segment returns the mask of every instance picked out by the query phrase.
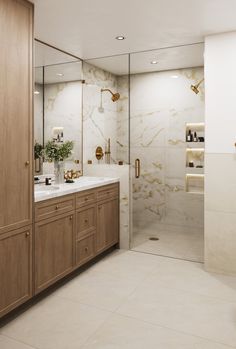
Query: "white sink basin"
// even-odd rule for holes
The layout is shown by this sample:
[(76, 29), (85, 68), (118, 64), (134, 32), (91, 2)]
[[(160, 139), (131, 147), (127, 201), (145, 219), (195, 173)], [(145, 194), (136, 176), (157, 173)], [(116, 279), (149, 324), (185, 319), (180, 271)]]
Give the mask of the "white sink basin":
[(51, 186), (49, 185), (45, 186), (47, 185), (42, 186), (44, 185), (35, 185), (35, 191), (37, 194), (41, 194), (50, 193), (54, 191), (59, 190), (60, 188), (59, 186), (51, 185)]

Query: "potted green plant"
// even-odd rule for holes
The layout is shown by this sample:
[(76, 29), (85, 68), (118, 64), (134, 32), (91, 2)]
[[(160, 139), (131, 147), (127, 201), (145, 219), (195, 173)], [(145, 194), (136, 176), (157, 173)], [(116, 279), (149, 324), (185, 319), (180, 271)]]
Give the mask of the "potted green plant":
[(54, 162), (55, 182), (56, 184), (60, 184), (64, 183), (64, 165), (65, 167), (64, 161), (71, 156), (74, 144), (73, 141), (67, 141), (63, 143), (59, 143), (52, 141), (48, 141), (45, 146), (45, 150), (44, 151), (46, 159)]

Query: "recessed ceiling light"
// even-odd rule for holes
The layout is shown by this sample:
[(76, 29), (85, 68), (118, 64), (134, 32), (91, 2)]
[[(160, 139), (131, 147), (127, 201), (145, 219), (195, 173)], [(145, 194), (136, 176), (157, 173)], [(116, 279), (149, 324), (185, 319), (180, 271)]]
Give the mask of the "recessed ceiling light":
[(125, 40), (125, 37), (121, 35), (119, 36), (118, 37), (117, 35), (116, 40)]
[(151, 64), (155, 64), (159, 63), (155, 60), (151, 61)]
[(180, 77), (177, 75), (172, 75), (171, 78), (176, 79)]
[(61, 73), (57, 73), (56, 75), (60, 77), (61, 77), (65, 74)]
[(34, 93), (35, 95), (39, 95), (41, 93), (39, 91), (35, 90)]

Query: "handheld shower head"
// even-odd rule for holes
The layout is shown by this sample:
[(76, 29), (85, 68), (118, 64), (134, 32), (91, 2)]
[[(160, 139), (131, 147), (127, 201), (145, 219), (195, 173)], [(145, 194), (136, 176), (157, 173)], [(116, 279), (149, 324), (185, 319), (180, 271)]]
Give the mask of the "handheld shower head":
[(109, 89), (101, 89), (101, 92), (103, 92), (107, 91), (111, 93), (112, 95), (111, 100), (114, 102), (118, 101), (120, 97), (120, 94), (118, 93), (114, 93)]
[(200, 93), (199, 92), (199, 90), (196, 85), (191, 85), (191, 90), (196, 94)]

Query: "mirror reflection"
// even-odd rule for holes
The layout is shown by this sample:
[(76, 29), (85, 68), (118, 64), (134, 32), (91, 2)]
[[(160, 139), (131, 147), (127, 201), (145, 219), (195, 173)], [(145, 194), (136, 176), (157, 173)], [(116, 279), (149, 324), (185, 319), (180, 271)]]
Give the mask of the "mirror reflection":
[(35, 114), (34, 126), (35, 148), (35, 174), (50, 174), (54, 173), (52, 161), (56, 159), (40, 151), (47, 146), (48, 142), (52, 142), (55, 146), (60, 147), (67, 144), (68, 141), (73, 142), (73, 148), (72, 153), (65, 158), (59, 159), (65, 161), (65, 170), (73, 170), (81, 172), (82, 168), (82, 67), (82, 62), (57, 50), (37, 42), (36, 41), (35, 91), (34, 116)]

